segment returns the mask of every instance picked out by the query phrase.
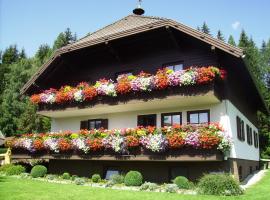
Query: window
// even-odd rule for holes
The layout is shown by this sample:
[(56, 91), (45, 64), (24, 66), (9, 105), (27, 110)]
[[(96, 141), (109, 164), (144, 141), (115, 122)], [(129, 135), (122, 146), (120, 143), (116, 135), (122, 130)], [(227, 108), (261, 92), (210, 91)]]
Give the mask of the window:
[(241, 182), (242, 178), (242, 166), (239, 166), (238, 169), (238, 173), (239, 179)]
[(249, 173), (251, 174), (253, 171), (253, 167), (251, 166), (249, 166)]
[(254, 131), (253, 130), (254, 144), (255, 148), (258, 148), (259, 145), (258, 140), (258, 133)]
[(245, 141), (245, 136), (244, 125), (244, 121), (242, 120), (241, 119), (238, 115), (236, 118), (237, 130), (237, 136), (240, 141)]
[(253, 142), (252, 139), (253, 141), (252, 136), (252, 128), (248, 125), (246, 125), (247, 139), (247, 143), (250, 145), (252, 145)]
[(165, 113), (161, 114), (161, 126), (163, 126), (161, 127), (166, 126), (181, 125), (182, 123), (182, 117), (181, 112), (177, 112), (173, 113)]
[(156, 126), (156, 114), (152, 114), (148, 115), (139, 115), (137, 119), (137, 125), (140, 126), (145, 126), (143, 127), (150, 126)]
[(103, 175), (105, 178), (105, 179), (109, 180), (112, 175), (117, 174), (117, 175), (121, 174), (121, 172), (120, 167), (113, 166), (115, 167), (109, 166), (111, 167), (105, 167), (105, 170), (103, 171)]
[(188, 111), (187, 113), (187, 117), (188, 123), (192, 124), (209, 123), (210, 121), (210, 111), (208, 110), (200, 110), (196, 111)]
[(126, 70), (128, 71), (124, 71), (115, 73), (115, 81), (119, 76), (124, 75), (128, 75), (128, 76), (133, 74), (132, 71), (133, 70)]
[(163, 66), (173, 70), (175, 71), (179, 71), (184, 69), (184, 67), (183, 62), (176, 62), (172, 63), (168, 63), (163, 65)]
[(81, 121), (80, 125), (80, 129), (86, 129), (90, 130), (93, 129), (97, 129), (101, 128), (108, 129), (108, 119), (91, 119), (89, 120)]

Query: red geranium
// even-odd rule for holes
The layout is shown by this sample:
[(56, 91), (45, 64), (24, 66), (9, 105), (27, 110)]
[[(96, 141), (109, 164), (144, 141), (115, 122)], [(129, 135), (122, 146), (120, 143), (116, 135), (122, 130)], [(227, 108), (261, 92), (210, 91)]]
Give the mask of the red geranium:
[(212, 70), (212, 67), (202, 67), (197, 69), (198, 74), (197, 81), (200, 84), (206, 84), (214, 80), (215, 76), (215, 74)]
[(39, 94), (35, 94), (30, 97), (30, 101), (35, 104), (37, 104), (41, 102), (41, 99)]
[(60, 139), (59, 139), (58, 143), (60, 151), (62, 152), (66, 152), (71, 150), (72, 148), (72, 146), (69, 140), (62, 138)]
[(171, 134), (173, 135), (168, 135), (167, 137), (170, 148), (179, 148), (183, 146), (184, 146), (185, 141), (181, 135), (177, 134)]
[(167, 72), (166, 74), (167, 68), (163, 68), (165, 69), (159, 69), (156, 74), (155, 79), (155, 85), (157, 89), (164, 89), (168, 87), (169, 86), (169, 82)]
[(40, 139), (35, 139), (33, 142), (33, 146), (35, 150), (40, 151), (44, 149), (45, 148), (42, 140)]
[(137, 137), (130, 135), (128, 136), (126, 136), (126, 138), (127, 146), (132, 148), (133, 147), (138, 147), (139, 145), (139, 139)]
[(204, 134), (203, 134), (199, 136), (199, 140), (201, 144), (201, 147), (204, 149), (211, 149), (215, 147), (219, 144), (220, 140), (220, 138), (214, 135), (213, 135), (206, 133)]
[(127, 75), (122, 75), (118, 77), (117, 80), (116, 89), (117, 93), (124, 94), (125, 94), (131, 91), (131, 85)]
[(83, 89), (83, 93), (86, 100), (91, 100), (97, 96), (97, 92), (95, 87), (91, 86), (87, 87), (86, 87)]
[(103, 148), (102, 139), (98, 138), (94, 138), (96, 139), (88, 139), (86, 142), (86, 144), (90, 147), (90, 151), (97, 151), (102, 149)]

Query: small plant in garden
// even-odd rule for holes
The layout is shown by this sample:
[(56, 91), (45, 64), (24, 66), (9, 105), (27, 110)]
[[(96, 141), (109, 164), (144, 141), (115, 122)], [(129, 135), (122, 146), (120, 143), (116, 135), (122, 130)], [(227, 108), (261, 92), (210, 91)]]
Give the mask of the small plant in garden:
[(74, 182), (75, 182), (76, 185), (84, 185), (85, 183), (85, 179), (83, 178), (75, 178)]
[(62, 178), (66, 180), (69, 180), (71, 177), (69, 173), (68, 172), (64, 172), (66, 173), (63, 173)]
[(26, 178), (30, 177), (30, 174), (28, 173), (21, 173), (20, 176), (22, 178)]
[(140, 187), (140, 190), (146, 190), (153, 191), (159, 188), (159, 187), (156, 183), (147, 182), (143, 183)]
[(101, 181), (101, 176), (98, 174), (93, 174), (91, 178), (92, 182), (97, 183)]
[(44, 177), (45, 176), (47, 172), (47, 168), (45, 166), (41, 165), (37, 165), (33, 167), (31, 171), (31, 173), (30, 173), (33, 178), (42, 177)]
[(243, 190), (240, 188), (239, 184), (233, 177), (228, 174), (206, 174), (199, 180), (198, 187), (198, 191), (200, 194), (211, 195), (225, 195), (229, 196), (234, 195), (239, 195), (243, 194)]
[(57, 175), (49, 174), (47, 176), (46, 174), (46, 179), (51, 180), (53, 180), (57, 178)]
[(177, 188), (184, 189), (189, 189), (191, 186), (188, 179), (186, 177), (182, 176), (177, 176), (173, 181), (173, 183), (177, 185), (179, 187)]
[(114, 184), (120, 184), (124, 183), (124, 176), (119, 174), (114, 174), (109, 177), (111, 178), (109, 178), (113, 185)]
[(11, 165), (5, 169), (4, 173), (7, 175), (19, 175), (25, 172), (25, 167), (24, 167), (21, 165)]
[(126, 186), (138, 186), (142, 185), (143, 177), (141, 173), (137, 171), (129, 171), (126, 175), (124, 179), (124, 182)]
[(172, 193), (176, 193), (178, 190), (178, 186), (175, 184), (165, 184), (165, 192)]
[(76, 175), (72, 175), (71, 178), (72, 182), (73, 181), (77, 178), (79, 177)]

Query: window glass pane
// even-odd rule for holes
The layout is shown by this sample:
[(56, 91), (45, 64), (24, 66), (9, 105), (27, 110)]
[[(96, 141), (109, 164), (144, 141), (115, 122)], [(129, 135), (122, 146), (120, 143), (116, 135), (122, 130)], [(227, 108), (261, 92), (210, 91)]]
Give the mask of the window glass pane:
[(171, 121), (172, 123), (172, 118), (169, 114), (168, 116), (164, 116), (164, 120), (163, 118), (164, 121), (163, 122), (164, 126), (171, 126), (172, 125)]
[(184, 70), (183, 69), (183, 64), (178, 64), (174, 66), (174, 71)]
[(95, 121), (90, 121), (89, 124), (89, 129), (94, 129), (95, 127)]
[(199, 123), (198, 117), (198, 113), (192, 113), (194, 114), (190, 114), (190, 123)]
[(95, 128), (97, 129), (101, 128), (101, 122), (102, 121), (98, 120), (96, 121), (95, 122)]
[(180, 125), (181, 119), (180, 121), (181, 116), (179, 115), (173, 115), (172, 118), (172, 125)]
[(199, 123), (208, 123), (208, 113), (199, 113)]
[(174, 66), (172, 65), (166, 67), (169, 69), (174, 70)]
[(110, 177), (111, 176), (115, 174), (119, 175), (120, 174), (118, 170), (107, 170), (106, 172), (105, 179), (107, 179), (107, 181)]
[(138, 116), (138, 126), (156, 126), (156, 115), (154, 114), (152, 115), (142, 115)]

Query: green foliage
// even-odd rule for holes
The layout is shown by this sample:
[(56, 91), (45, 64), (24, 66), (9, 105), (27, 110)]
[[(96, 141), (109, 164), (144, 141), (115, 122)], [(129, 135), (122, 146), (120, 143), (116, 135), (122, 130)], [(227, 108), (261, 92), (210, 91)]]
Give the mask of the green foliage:
[(0, 154), (6, 153), (7, 149), (8, 148), (0, 148)]
[(42, 44), (44, 45), (40, 45), (37, 52), (35, 56), (38, 58), (36, 59), (39, 59), (42, 64), (51, 56), (52, 52), (52, 51), (49, 45), (47, 44)]
[(101, 181), (101, 176), (98, 174), (93, 174), (91, 178), (92, 182), (97, 183)]
[(143, 177), (141, 173), (137, 171), (129, 171), (126, 175), (124, 179), (124, 182), (126, 186), (138, 186), (142, 185), (143, 179)]
[(186, 177), (182, 176), (177, 176), (173, 181), (173, 183), (177, 185), (179, 187), (177, 188), (184, 189), (189, 189), (190, 187), (189, 181)]
[(200, 194), (211, 195), (227, 195), (225, 196), (239, 195), (243, 194), (243, 190), (240, 187), (238, 182), (231, 176), (227, 174), (206, 174), (199, 180), (198, 187), (198, 191)]
[(37, 165), (33, 167), (31, 171), (31, 173), (30, 173), (33, 178), (42, 177), (44, 177), (47, 173), (47, 168), (45, 166), (41, 165)]
[(217, 35), (217, 39), (222, 40), (220, 41), (225, 41), (224, 35), (222, 34), (221, 30), (218, 30)]
[(11, 45), (3, 52), (2, 57), (2, 64), (9, 65), (18, 61), (20, 57), (19, 54), (17, 47), (17, 45)]
[(140, 190), (146, 190), (153, 191), (159, 188), (159, 187), (156, 183), (147, 182), (143, 183), (140, 187)]
[(68, 27), (65, 31), (60, 33), (55, 41), (53, 46), (53, 50), (55, 50), (67, 45), (68, 44), (72, 43), (72, 42), (76, 41), (76, 34), (72, 34), (72, 33)]
[(0, 172), (2, 172), (6, 174), (7, 175), (20, 175), (20, 174), (25, 172), (25, 167), (24, 167), (21, 165), (7, 164), (0, 167)]
[(206, 23), (207, 22), (204, 22), (201, 28), (201, 31), (204, 33), (211, 35), (210, 33), (210, 29)]
[(66, 180), (69, 180), (71, 177), (69, 173), (67, 172), (66, 172), (62, 174), (62, 178)]
[(72, 182), (73, 181), (77, 178), (79, 177), (76, 175), (72, 175), (71, 178)]
[(114, 174), (110, 176), (110, 180), (112, 183), (113, 184), (120, 184), (124, 183), (124, 176), (119, 174)]
[(233, 45), (231, 46), (236, 46), (235, 40), (234, 39), (232, 35), (230, 35), (228, 40), (228, 44)]

